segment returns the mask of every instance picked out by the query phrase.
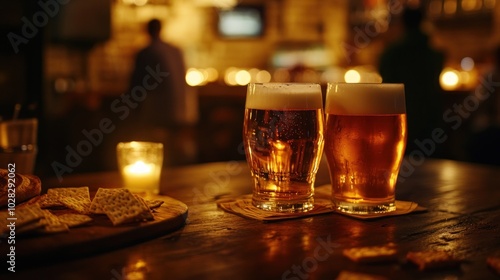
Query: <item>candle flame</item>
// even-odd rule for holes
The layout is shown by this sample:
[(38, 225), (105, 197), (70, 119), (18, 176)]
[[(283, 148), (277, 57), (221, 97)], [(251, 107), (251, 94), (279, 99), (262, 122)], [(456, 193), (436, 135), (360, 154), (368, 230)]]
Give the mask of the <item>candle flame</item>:
[(138, 161), (133, 164), (129, 166), (128, 170), (132, 173), (139, 174), (144, 174), (151, 173), (152, 171), (152, 166), (151, 164), (147, 164), (142, 161)]

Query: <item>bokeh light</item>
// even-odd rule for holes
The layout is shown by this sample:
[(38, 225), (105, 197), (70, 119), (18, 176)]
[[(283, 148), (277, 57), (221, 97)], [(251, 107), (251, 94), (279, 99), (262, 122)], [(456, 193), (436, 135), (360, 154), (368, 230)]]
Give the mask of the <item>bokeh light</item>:
[(247, 85), (251, 80), (251, 74), (246, 70), (240, 70), (236, 72), (235, 76), (235, 80), (237, 85)]
[(186, 79), (186, 83), (191, 86), (198, 86), (203, 84), (205, 80), (205, 78), (203, 74), (200, 70), (193, 68), (189, 68), (187, 71), (185, 79)]
[(350, 69), (352, 70), (348, 70), (344, 75), (344, 79), (346, 83), (359, 83), (361, 79), (361, 77), (360, 73), (356, 70)]
[(457, 71), (451, 68), (444, 68), (440, 76), (440, 81), (441, 87), (445, 90), (453, 90), (457, 88), (458, 88), (460, 81), (460, 73)]
[(235, 75), (236, 77), (236, 71), (237, 73), (238, 69), (234, 67), (230, 67), (225, 71), (224, 80), (227, 85), (229, 85), (233, 86), (237, 85)]
[(268, 71), (264, 70), (259, 70), (255, 77), (255, 81), (259, 83), (263, 83), (270, 82), (272, 77), (271, 78), (271, 74)]
[(460, 65), (461, 65), (462, 70), (467, 71), (472, 71), (470, 70), (474, 69), (475, 64), (474, 60), (470, 57), (464, 57), (461, 61)]

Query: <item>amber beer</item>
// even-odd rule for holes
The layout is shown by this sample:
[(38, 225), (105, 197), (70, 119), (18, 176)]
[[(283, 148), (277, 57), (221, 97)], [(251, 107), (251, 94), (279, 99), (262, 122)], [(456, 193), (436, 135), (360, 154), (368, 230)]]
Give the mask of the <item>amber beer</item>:
[(298, 212), (307, 211), (313, 208), (314, 183), (323, 149), (323, 117), (321, 87), (317, 84), (293, 84), (268, 83), (264, 84), (250, 84), (247, 92), (243, 134), (246, 157), (254, 180), (254, 186), (252, 199), (253, 205), (265, 210), (280, 212)]
[(407, 129), (404, 90), (403, 84), (339, 84), (328, 84), (325, 108), (326, 117), (325, 154), (328, 162), (332, 186), (332, 200), (339, 211), (355, 214), (367, 214), (391, 212), (396, 210), (395, 201), (395, 187), (406, 144)]

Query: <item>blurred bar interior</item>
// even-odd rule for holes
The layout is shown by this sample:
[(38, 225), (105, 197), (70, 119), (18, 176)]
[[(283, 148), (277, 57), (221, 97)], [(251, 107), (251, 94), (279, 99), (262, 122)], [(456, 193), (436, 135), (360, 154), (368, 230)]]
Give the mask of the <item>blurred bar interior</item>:
[[(381, 81), (377, 61), (383, 50), (402, 35), (401, 8), (403, 4), (419, 6), (427, 12), (423, 27), (434, 46), (446, 55), (440, 81), (443, 91), (443, 112), (448, 114), (441, 127), (446, 137), (445, 141), (426, 142), (414, 156), (416, 161), (419, 155), (498, 164), (500, 160), (482, 159), (482, 154), (498, 155), (499, 136), (496, 130), (485, 135), (483, 131), (498, 127), (498, 98), (477, 99), (474, 94), (488, 73), (496, 70), (496, 52), (500, 42), (500, 8), (496, 0), (432, 0), (426, 1), (346, 0), (97, 0), (4, 1), (0, 21), (3, 38), (0, 50), (0, 115), (5, 119), (11, 118), (16, 103), (23, 103), (22, 117), (34, 116), (40, 119), (37, 173), (52, 175), (55, 162), (63, 164), (69, 173), (116, 170), (115, 146), (118, 141), (139, 140), (147, 134), (154, 140), (163, 141), (162, 131), (136, 131), (117, 118), (112, 104), (126, 93), (136, 53), (149, 42), (143, 27), (151, 18), (159, 18), (163, 24), (161, 38), (181, 48), (187, 68), (185, 75), (189, 90), (182, 106), (183, 121), (167, 144), (174, 146), (175, 154), (166, 154), (166, 162), (170, 165), (244, 159), (241, 134), (246, 86), (249, 82), (315, 82), (323, 84), (336, 81), (359, 82)], [(115, 128), (111, 133), (100, 128), (100, 122), (106, 118), (111, 119)], [(480, 154), (478, 146), (490, 149)], [(490, 88), (499, 87), (490, 81)]]

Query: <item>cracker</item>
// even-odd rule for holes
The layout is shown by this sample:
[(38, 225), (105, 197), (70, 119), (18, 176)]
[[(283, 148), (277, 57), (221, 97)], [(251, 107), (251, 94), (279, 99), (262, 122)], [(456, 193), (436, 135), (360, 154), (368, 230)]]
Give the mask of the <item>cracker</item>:
[(356, 272), (342, 270), (340, 273), (337, 277), (336, 280), (385, 280), (389, 278), (387, 278), (382, 276), (369, 274)]
[(127, 189), (118, 189), (117, 191), (112, 193), (111, 195), (107, 195), (99, 198), (99, 203), (108, 217), (114, 225), (117, 225), (136, 221), (141, 220), (146, 211), (151, 211), (145, 208), (144, 204), (140, 201)]
[[(90, 207), (90, 200), (89, 189), (86, 185), (82, 187), (56, 188), (52, 188), (47, 190), (47, 196), (43, 200), (41, 204), (45, 208), (63, 206), (73, 209), (72, 207), (79, 208), (74, 210), (78, 211), (82, 209), (81, 205), (76, 206), (76, 204), (66, 198), (71, 197), (71, 198), (82, 199), (83, 203), (88, 203)], [(66, 204), (63, 202), (66, 201)]]
[(68, 226), (60, 221), (58, 217), (47, 210), (43, 210), (44, 212), (44, 218), (39, 222), (45, 225), (44, 226), (44, 227), (37, 230), (38, 232), (47, 233), (54, 233), (65, 232), (69, 230)]
[(44, 217), (36, 222), (20, 228), (15, 232), (20, 234), (39, 233), (52, 233), (65, 232), (69, 230), (67, 226), (59, 221), (58, 217), (53, 214), (48, 210), (42, 210)]
[(62, 207), (64, 206), (63, 204), (59, 202), (59, 200), (57, 196), (49, 196), (48, 194), (45, 194), (41, 195), (38, 201), (38, 204), (39, 202), (41, 208), (45, 209), (50, 208)]
[(489, 267), (496, 271), (496, 273), (500, 274), (500, 257), (495, 257), (491, 256), (493, 257), (488, 257), (486, 261)]
[[(16, 208), (24, 207), (30, 205), (36, 204), (37, 203), (41, 206), (40, 204), (42, 196), (43, 195), (39, 195), (17, 205), (16, 204)], [(41, 208), (43, 208), (42, 206)]]
[(91, 202), (89, 197), (62, 197), (58, 200), (68, 208), (72, 209), (78, 212), (78, 213), (85, 214), (89, 213)]
[(82, 214), (78, 214), (66, 213), (68, 214), (63, 214), (58, 216), (59, 220), (70, 228), (79, 226), (84, 225), (94, 220), (90, 217), (90, 216)]
[(356, 247), (343, 250), (343, 255), (355, 262), (360, 263), (372, 263), (377, 262), (392, 261), (397, 259), (397, 249), (394, 244), (390, 243), (390, 244), (379, 246)]
[[(4, 222), (2, 222), (2, 227), (0, 227), (0, 234), (4, 233), (9, 231), (11, 229), (7, 226), (11, 222), (15, 222), (16, 232), (20, 228), (29, 224), (35, 223), (44, 217), (44, 213), (38, 204), (31, 204), (33, 205), (28, 205), (24, 207), (19, 208), (14, 211), (7, 211), (0, 213), (0, 220)], [(14, 213), (14, 216), (10, 215), (10, 213)], [(10, 220), (10, 218), (16, 218), (14, 219)]]
[(412, 262), (418, 266), (419, 270), (423, 271), (438, 268), (449, 268), (458, 266), (460, 264), (460, 260), (454, 257), (450, 254), (444, 251), (436, 250), (427, 250), (429, 251), (408, 252), (406, 257), (408, 261)]
[(38, 204), (33, 204), (28, 206), (17, 209), (16, 210), (16, 215), (17, 219), (16, 224), (19, 227), (25, 224), (29, 223), (33, 221), (39, 220), (44, 217), (44, 212), (40, 207)]
[(151, 210), (145, 200), (145, 199), (138, 195), (134, 194), (135, 197), (140, 201), (143, 206), (143, 212), (140, 216), (139, 219), (144, 220), (153, 220), (154, 218), (153, 214)]
[(160, 207), (164, 202), (163, 200), (152, 200), (144, 199), (146, 203), (150, 209), (155, 209)]
[(105, 214), (105, 213), (101, 204), (99, 200), (103, 197), (109, 195), (111, 195), (119, 190), (120, 189), (106, 188), (99, 188), (94, 197), (91, 203), (90, 208), (90, 213), (95, 214)]
[(55, 188), (47, 190), (48, 197), (47, 199), (53, 202), (57, 201), (66, 207), (74, 210), (80, 213), (88, 213), (91, 202), (90, 199), (89, 188), (85, 186), (84, 187), (62, 188)]

